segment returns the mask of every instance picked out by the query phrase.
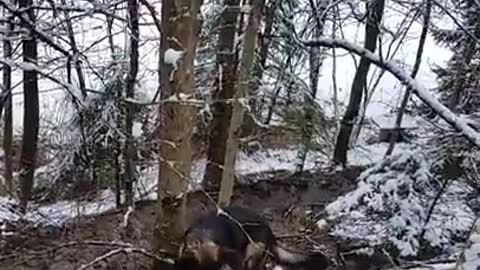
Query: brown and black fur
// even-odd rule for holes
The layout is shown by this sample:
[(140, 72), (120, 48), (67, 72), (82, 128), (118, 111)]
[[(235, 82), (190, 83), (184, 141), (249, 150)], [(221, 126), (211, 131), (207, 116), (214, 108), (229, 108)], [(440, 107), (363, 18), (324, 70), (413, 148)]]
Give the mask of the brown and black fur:
[(305, 255), (288, 251), (278, 245), (275, 237), (270, 227), (264, 218), (252, 210), (238, 206), (230, 206), (225, 208), (219, 213), (213, 211), (201, 217), (191, 224), (185, 234), (183, 247), (180, 253), (181, 256), (192, 256), (198, 260), (199, 264), (204, 265), (209, 265), (212, 269), (216, 267), (227, 266), (234, 270), (250, 270), (263, 269), (268, 258), (273, 259), (275, 263), (291, 268), (311, 270), (320, 270), (326, 268), (330, 262), (323, 254), (313, 255)]

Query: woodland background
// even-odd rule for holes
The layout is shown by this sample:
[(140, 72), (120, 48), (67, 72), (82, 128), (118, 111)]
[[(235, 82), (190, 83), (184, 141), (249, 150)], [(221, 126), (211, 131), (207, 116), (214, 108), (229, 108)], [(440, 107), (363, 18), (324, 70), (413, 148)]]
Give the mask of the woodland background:
[(149, 269), (153, 257), (162, 255), (160, 250), (174, 251), (183, 231), (191, 219), (208, 209), (231, 204), (250, 206), (269, 219), (279, 239), (302, 250), (321, 250), (336, 262), (332, 267), (348, 269), (393, 268), (477, 269), (479, 265), (479, 165), (480, 4), (478, 0), (181, 0), (150, 1), (146, 0), (0, 0), (1, 78), (0, 110), (2, 147), (0, 153), (0, 269)]

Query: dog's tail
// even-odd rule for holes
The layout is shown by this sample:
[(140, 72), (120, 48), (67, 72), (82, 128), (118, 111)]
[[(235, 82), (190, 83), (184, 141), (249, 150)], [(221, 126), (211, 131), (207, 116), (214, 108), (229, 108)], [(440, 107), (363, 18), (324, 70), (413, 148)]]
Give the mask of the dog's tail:
[(326, 269), (331, 263), (328, 257), (323, 254), (318, 252), (306, 254), (290, 251), (283, 247), (276, 245), (273, 251), (275, 257), (278, 264), (285, 266), (296, 266), (295, 268), (299, 267), (305, 270), (319, 270)]

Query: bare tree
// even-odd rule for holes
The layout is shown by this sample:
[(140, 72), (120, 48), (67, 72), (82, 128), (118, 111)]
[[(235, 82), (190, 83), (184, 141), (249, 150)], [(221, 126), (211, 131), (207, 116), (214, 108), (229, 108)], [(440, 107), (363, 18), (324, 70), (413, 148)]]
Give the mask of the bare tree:
[[(13, 192), (12, 161), (12, 140), (13, 136), (12, 115), (12, 82), (11, 78), (12, 70), (9, 65), (4, 65), (3, 70), (3, 91), (0, 99), (0, 103), (2, 103), (4, 108), (4, 123), (3, 144), (4, 154), (5, 170), (4, 174), (5, 182), (3, 193), (9, 193)], [(7, 37), (3, 41), (3, 55), (5, 59), (12, 59), (12, 43), (9, 38), (9, 34), (13, 31), (13, 23), (7, 22), (6, 25)], [(8, 16), (4, 16), (8, 21), (12, 21), (14, 17)], [(2, 192), (2, 187), (0, 182), (0, 195)], [(1, 114), (1, 108), (0, 110), (0, 116)]]
[[(22, 211), (26, 211), (27, 204), (30, 199), (34, 181), (34, 175), (36, 163), (37, 149), (39, 126), (39, 103), (37, 70), (24, 69), (23, 74), (23, 88), (24, 104), (23, 127), (22, 146), (21, 150), (19, 179), (20, 185), (20, 200)], [(23, 58), (24, 62), (37, 64), (37, 43), (35, 34), (30, 31), (30, 35), (26, 35), (22, 38)], [(34, 25), (35, 19), (33, 5), (33, 0), (18, 0), (19, 8), (25, 11), (29, 21)], [(27, 20), (22, 20), (20, 25), (24, 28), (29, 28)]]
[[(81, 62), (79, 58), (80, 56), (80, 51), (79, 51), (75, 37), (75, 35), (72, 24), (72, 21), (70, 17), (69, 11), (67, 9), (63, 9), (64, 13), (66, 27), (71, 48), (72, 48), (73, 54), (73, 59), (74, 65), (77, 75), (78, 82), (80, 87), (81, 93), (84, 99), (87, 95), (84, 74), (81, 66)], [(66, 6), (66, 0), (61, 0), (62, 5)]]
[[(183, 234), (185, 227), (185, 220), (187, 181), (190, 175), (192, 156), (191, 138), (193, 125), (194, 108), (188, 103), (166, 102), (160, 109), (160, 159), (158, 185), (158, 206), (153, 247), (157, 253), (162, 248), (173, 253), (177, 251), (177, 246)], [(173, 95), (182, 96), (188, 96), (194, 92), (193, 77), (193, 64), (198, 37), (199, 21), (198, 14), (203, 1), (177, 0), (163, 0), (162, 5), (162, 30), (161, 51), (164, 56), (162, 66), (162, 93), (168, 97)], [(154, 264), (152, 269), (160, 269)]]
[(225, 152), (225, 162), (219, 196), (218, 202), (220, 206), (225, 206), (229, 205), (233, 191), (234, 183), (234, 173), (236, 157), (238, 150), (240, 131), (244, 115), (244, 107), (247, 103), (246, 99), (248, 96), (248, 87), (251, 76), (251, 72), (253, 64), (257, 38), (257, 34), (262, 15), (263, 0), (251, 0), (252, 7), (248, 19), (248, 23), (244, 34), (243, 47), (238, 73), (238, 80), (235, 92), (231, 118), (228, 133), (228, 137)]
[[(320, 70), (323, 64), (324, 57), (323, 53), (319, 47), (309, 47), (309, 56), (310, 72), (309, 76), (310, 84), (310, 92), (304, 95), (304, 99), (305, 103), (304, 108), (304, 118), (302, 129), (302, 146), (297, 155), (296, 173), (303, 171), (304, 166), (308, 151), (310, 147), (314, 124), (313, 119), (315, 101), (318, 88), (318, 78), (320, 74)], [(327, 9), (330, 3), (330, 0), (320, 0), (315, 2), (312, 0), (309, 1), (315, 23), (315, 27), (312, 31), (313, 36), (317, 38), (323, 35)]]
[(263, 76), (266, 66), (269, 51), (272, 40), (272, 33), (274, 28), (275, 18), (275, 12), (278, 7), (280, 2), (275, 0), (271, 0), (265, 3), (264, 22), (265, 27), (262, 33), (259, 34), (258, 41), (258, 55), (254, 64), (254, 68), (252, 78), (249, 89), (249, 94), (251, 97), (249, 101), (251, 112), (245, 112), (245, 120), (243, 124), (242, 136), (254, 135), (255, 131), (256, 123), (255, 119), (261, 119), (262, 108), (264, 104), (264, 100), (261, 96), (261, 88)]
[[(342, 120), (340, 130), (337, 139), (333, 158), (335, 162), (342, 164), (346, 164), (347, 160), (347, 154), (350, 138), (352, 133), (352, 129), (359, 112), (367, 77), (371, 62), (368, 58), (361, 57), (352, 85), (349, 102), (346, 111)], [(374, 52), (376, 47), (377, 39), (379, 32), (379, 27), (383, 14), (385, 0), (373, 0), (366, 3), (367, 17), (365, 36), (365, 43), (364, 47), (369, 51)]]
[[(125, 204), (127, 207), (133, 205), (133, 184), (136, 178), (134, 161), (136, 154), (132, 133), (134, 116), (135, 112), (135, 107), (133, 103), (127, 103), (126, 114), (126, 137), (124, 149), (125, 165), (125, 178), (124, 182), (125, 186), (124, 188), (125, 194)], [(137, 0), (128, 0), (129, 25), (131, 33), (130, 36), (130, 65), (126, 83), (126, 98), (135, 98), (135, 84), (138, 71), (139, 45), (139, 25), (138, 4)]]
[[(424, 12), (422, 31), (421, 32), (417, 51), (415, 63), (411, 73), (411, 77), (415, 78), (419, 70), (421, 62), (429, 24), (430, 20), (431, 7), (432, 5), (431, 0), (426, 0), (426, 4)], [(391, 136), (387, 150), (385, 156), (391, 155), (393, 151), (400, 132), (400, 129), (403, 117), (405, 111), (412, 92), (412, 88), (406, 88), (397, 116), (395, 122), (394, 131)]]

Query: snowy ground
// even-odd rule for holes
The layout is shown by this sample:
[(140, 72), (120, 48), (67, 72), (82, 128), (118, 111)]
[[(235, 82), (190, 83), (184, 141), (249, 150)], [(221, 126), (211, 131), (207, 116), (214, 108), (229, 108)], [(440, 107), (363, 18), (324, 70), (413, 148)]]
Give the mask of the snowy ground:
[[(431, 161), (425, 153), (425, 148), (417, 147), (413, 147), (401, 151), (399, 155), (394, 155), (377, 163), (365, 171), (358, 177), (357, 188), (342, 196), (326, 207), (328, 219), (319, 221), (318, 226), (331, 225), (331, 233), (341, 239), (348, 240), (361, 246), (367, 245), (374, 248), (384, 247), (387, 243), (395, 246), (402, 256), (418, 256), (421, 245), (417, 239), (422, 238), (432, 246), (443, 250), (440, 260), (460, 261), (466, 270), (476, 270), (480, 265), (480, 228), (475, 211), (469, 205), (474, 190), (464, 181), (458, 180), (450, 181), (444, 192), (439, 196), (437, 202), (438, 189), (431, 185), (435, 176), (430, 173)], [(418, 269), (456, 269), (454, 264), (444, 264), (430, 265)], [(467, 246), (460, 245), (457, 240), (471, 232), (472, 224), (476, 224)], [(431, 208), (434, 202), (435, 207)]]
[[(69, 220), (79, 216), (86, 215), (99, 214), (114, 208), (115, 206), (115, 195), (113, 191), (105, 189), (95, 201), (62, 201), (47, 205), (32, 205), (27, 213), (23, 218), (38, 223), (54, 225), (59, 225)], [(293, 171), (297, 152), (295, 149), (276, 149), (278, 150), (261, 151), (248, 155), (242, 153), (239, 157), (236, 166), (236, 171), (237, 175), (243, 175), (255, 173), (266, 172), (274, 170), (284, 170)], [(352, 149), (349, 153), (350, 165), (364, 165), (376, 162), (382, 159), (386, 148), (386, 144), (378, 144), (367, 147), (359, 147)], [(140, 175), (140, 183), (137, 189), (136, 199), (156, 199), (156, 193), (157, 169), (154, 167), (149, 167)], [(0, 222), (3, 220), (9, 220), (13, 221), (21, 218), (21, 215), (10, 207), (15, 203), (11, 198), (0, 197)], [(195, 162), (192, 168), (191, 179), (191, 188), (194, 189), (201, 180), (203, 176), (206, 163), (205, 158)], [(306, 170), (314, 168), (317, 163), (328, 161), (328, 158), (317, 152), (309, 152), (305, 166)], [(400, 143), (395, 151), (401, 151), (408, 146)]]

